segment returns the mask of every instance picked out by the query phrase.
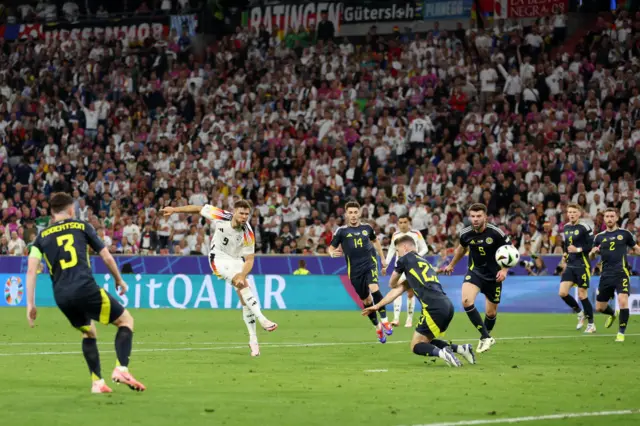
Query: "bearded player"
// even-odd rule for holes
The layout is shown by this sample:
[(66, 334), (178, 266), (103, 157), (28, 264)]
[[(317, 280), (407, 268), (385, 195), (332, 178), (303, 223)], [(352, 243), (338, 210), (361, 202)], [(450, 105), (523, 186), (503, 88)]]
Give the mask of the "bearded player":
[(175, 213), (199, 214), (212, 222), (211, 227), (214, 232), (209, 255), (210, 265), (214, 274), (235, 288), (243, 306), (243, 318), (249, 333), (249, 345), (251, 352), (251, 356), (260, 356), (260, 350), (256, 330), (256, 320), (267, 331), (274, 331), (279, 326), (265, 317), (261, 311), (258, 298), (247, 283), (247, 278), (253, 268), (255, 257), (255, 239), (253, 231), (248, 221), (251, 211), (251, 204), (245, 200), (238, 200), (234, 205), (233, 213), (215, 207), (210, 205), (200, 206), (191, 205), (182, 207), (166, 207), (160, 211), (167, 217)]
[[(460, 233), (459, 240), (459, 246), (455, 249), (454, 256), (450, 263), (443, 271), (448, 274), (452, 273), (456, 264), (463, 258), (468, 248), (469, 251), (469, 265), (462, 288), (462, 302), (469, 319), (481, 336), (476, 352), (481, 353), (487, 351), (496, 343), (495, 339), (490, 334), (496, 324), (498, 305), (501, 299), (502, 284), (507, 275), (508, 268), (501, 268), (495, 258), (496, 251), (502, 246), (511, 244), (510, 238), (501, 230), (492, 224), (488, 223), (486, 206), (476, 202), (468, 208), (468, 216), (472, 225), (463, 229)], [(485, 308), (485, 319), (484, 322), (475, 306), (475, 300), (481, 291), (486, 297)]]
[[(349, 279), (364, 306), (368, 307), (380, 302), (383, 298), (378, 285), (378, 267), (377, 260), (373, 252), (374, 247), (383, 262), (382, 269), (387, 269), (381, 245), (377, 239), (375, 232), (371, 226), (360, 222), (360, 205), (355, 201), (348, 201), (345, 206), (345, 213), (347, 225), (338, 228), (334, 234), (328, 253), (333, 257), (338, 257), (344, 254), (347, 264)], [(372, 312), (367, 316), (375, 327), (380, 343), (386, 343), (386, 335), (390, 335), (394, 332), (386, 316), (386, 307), (382, 306), (379, 310), (380, 318), (379, 322), (376, 312)]]
[[(398, 222), (399, 228), (398, 232), (394, 233), (387, 253), (386, 260), (388, 266), (397, 252), (394, 242), (401, 237), (408, 235), (413, 239), (417, 248), (418, 255), (424, 257), (428, 252), (428, 247), (422, 235), (419, 231), (410, 228), (411, 223), (411, 219), (408, 215), (404, 215), (399, 218)], [(415, 306), (415, 299), (413, 290), (410, 286), (407, 290), (407, 318), (405, 323), (405, 327), (410, 328), (412, 324)], [(402, 298), (399, 297), (394, 300), (394, 318), (390, 325), (398, 327), (402, 308)], [(382, 275), (385, 276), (387, 272), (386, 268), (382, 268)], [(400, 282), (406, 281), (404, 274), (400, 279)]]
[[(595, 237), (594, 246), (590, 253), (590, 258), (593, 259), (599, 254), (603, 264), (596, 301), (596, 310), (609, 316), (605, 322), (605, 327), (610, 328), (617, 316), (619, 320), (619, 328), (615, 342), (624, 342), (626, 330), (629, 318), (629, 295), (630, 273), (626, 256), (629, 248), (633, 254), (640, 254), (640, 248), (635, 238), (628, 230), (619, 228), (617, 224), (619, 219), (616, 208), (607, 208), (604, 213), (604, 219), (606, 226), (606, 230)], [(610, 300), (614, 298), (616, 292), (620, 312), (615, 313), (609, 304)]]

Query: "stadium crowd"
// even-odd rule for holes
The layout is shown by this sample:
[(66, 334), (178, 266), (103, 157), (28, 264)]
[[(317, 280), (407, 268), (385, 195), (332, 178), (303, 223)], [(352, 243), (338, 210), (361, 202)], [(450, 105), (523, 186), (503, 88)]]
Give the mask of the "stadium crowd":
[(115, 254), (207, 254), (209, 228), (203, 218), (178, 215), (166, 219), (157, 213), (164, 205), (207, 204), (228, 208), (240, 197), (251, 199), (255, 206), (251, 221), (260, 253), (325, 253), (334, 231), (342, 222), (343, 206), (350, 199), (359, 200), (364, 215), (387, 245), (401, 215), (412, 216), (413, 227), (422, 231), (433, 254), (444, 254), (456, 244), (456, 235), (464, 226), (464, 209), (474, 201), (487, 203), (491, 220), (512, 236), (523, 255), (560, 253), (565, 206), (573, 200), (585, 208), (585, 218), (599, 230), (603, 228), (602, 212), (608, 205), (620, 208), (623, 226), (636, 234), (640, 226), (638, 177), (640, 154), (640, 16), (621, 11), (611, 23), (602, 18), (572, 52), (562, 52), (566, 16), (550, 16), (525, 29), (518, 21), (499, 22), (489, 29), (444, 31), (436, 27), (427, 34), (400, 34), (380, 38), (373, 28), (363, 44), (336, 37), (332, 26), (320, 24), (322, 31), (292, 28), (284, 38), (275, 31), (242, 29), (198, 53), (188, 35), (172, 32), (164, 39), (132, 43), (102, 39), (0, 42), (0, 254), (21, 255), (48, 221), (47, 195), (63, 190), (77, 197), (77, 216), (92, 223)]

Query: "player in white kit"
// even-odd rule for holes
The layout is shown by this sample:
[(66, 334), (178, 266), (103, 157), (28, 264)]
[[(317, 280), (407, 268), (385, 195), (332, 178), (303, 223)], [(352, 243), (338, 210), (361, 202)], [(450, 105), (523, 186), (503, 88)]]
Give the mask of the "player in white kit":
[(191, 205), (182, 207), (165, 207), (161, 212), (166, 216), (176, 213), (199, 214), (210, 221), (213, 233), (209, 256), (210, 265), (214, 274), (235, 287), (243, 307), (243, 317), (249, 333), (250, 341), (251, 356), (259, 356), (260, 352), (256, 330), (256, 320), (266, 331), (273, 331), (278, 327), (276, 323), (270, 321), (262, 314), (258, 299), (247, 283), (247, 278), (253, 267), (255, 255), (255, 237), (252, 229), (248, 221), (251, 211), (251, 203), (245, 200), (239, 200), (234, 205), (233, 213), (218, 208), (210, 205), (200, 206)]
[[(422, 235), (419, 231), (410, 228), (411, 222), (411, 217), (404, 215), (398, 219), (399, 231), (393, 234), (390, 246), (386, 258), (386, 264), (389, 265), (393, 257), (397, 253), (394, 242), (399, 238), (408, 235), (414, 239), (419, 256), (425, 256), (428, 252), (428, 247)], [(413, 290), (407, 290), (407, 319), (404, 327), (412, 328), (412, 323), (415, 307), (415, 299)], [(394, 326), (398, 326), (399, 324), (402, 307), (402, 298), (399, 297), (394, 300), (394, 320), (390, 323)], [(406, 277), (403, 273), (400, 279), (400, 283), (406, 281)], [(386, 268), (382, 268), (382, 276), (386, 275)]]

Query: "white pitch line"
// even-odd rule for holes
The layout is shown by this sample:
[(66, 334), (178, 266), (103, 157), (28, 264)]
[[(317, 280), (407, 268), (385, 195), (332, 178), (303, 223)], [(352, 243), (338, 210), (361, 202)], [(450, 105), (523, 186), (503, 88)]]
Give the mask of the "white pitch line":
[[(612, 334), (583, 334), (577, 333), (570, 335), (529, 336), (516, 336), (496, 338), (497, 341), (524, 340), (549, 339), (563, 339), (586, 338), (611, 337), (616, 337)], [(243, 345), (246, 343), (240, 342), (155, 342), (135, 341), (135, 345), (154, 345), (177, 346), (191, 345), (216, 346), (228, 345), (229, 346)], [(79, 345), (78, 341), (73, 342), (0, 342), (0, 346), (54, 346)], [(316, 345), (296, 342), (288, 342), (272, 343), (266, 342), (260, 344), (265, 346), (282, 345)], [(353, 344), (357, 345), (362, 344), (367, 344), (367, 342), (343, 342), (341, 343), (327, 343), (326, 345), (346, 345)], [(461, 338), (452, 338), (453, 341), (474, 340), (474, 337), (463, 337)], [(640, 336), (640, 333), (626, 333), (626, 336)], [(387, 343), (409, 343), (409, 341), (390, 341)], [(322, 343), (320, 345), (326, 344)]]
[[(244, 344), (240, 346), (203, 347), (205, 348), (165, 348), (143, 349), (133, 350), (134, 353), (155, 352), (178, 352), (201, 351), (229, 350), (242, 349), (246, 349), (248, 345)], [(342, 346), (363, 345), (375, 345), (380, 343), (373, 341), (368, 342), (344, 342), (322, 343), (308, 343), (286, 344), (271, 344), (270, 347), (281, 348), (287, 348), (291, 347), (295, 348), (310, 347)], [(19, 356), (56, 355), (76, 355), (82, 353), (79, 351), (74, 351), (62, 352), (51, 351), (47, 352), (33, 352), (11, 353), (0, 353), (0, 357)], [(410, 341), (394, 341), (392, 342), (387, 342), (387, 344), (406, 344)], [(101, 353), (116, 353), (112, 350), (101, 351)]]
[(364, 370), (365, 373), (385, 373), (389, 371), (386, 369), (375, 369), (373, 370)]
[(535, 416), (504, 418), (473, 420), (467, 420), (452, 422), (431, 423), (418, 425), (413, 426), (472, 426), (481, 425), (522, 423), (524, 422), (567, 419), (572, 418), (596, 417), (622, 415), (629, 415), (640, 414), (640, 410), (635, 409), (631, 410), (604, 411), (594, 412), (570, 413)]

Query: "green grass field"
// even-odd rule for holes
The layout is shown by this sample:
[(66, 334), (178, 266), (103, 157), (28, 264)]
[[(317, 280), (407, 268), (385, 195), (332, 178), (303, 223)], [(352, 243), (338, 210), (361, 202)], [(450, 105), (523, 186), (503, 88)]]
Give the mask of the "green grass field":
[[(499, 340), (489, 353), (479, 355), (478, 364), (457, 369), (413, 355), (408, 346), (413, 330), (398, 328), (385, 346), (376, 342), (373, 328), (356, 312), (270, 312), (269, 317), (281, 325), (274, 334), (260, 333), (262, 357), (250, 358), (246, 344), (246, 329), (239, 311), (181, 310), (134, 310), (136, 329), (131, 370), (149, 389), (144, 393), (135, 393), (120, 385), (112, 395), (90, 395), (90, 378), (80, 350), (80, 337), (56, 309), (40, 309), (37, 328), (28, 329), (24, 309), (0, 309), (0, 353), (2, 425), (68, 425), (113, 426), (125, 418), (128, 425), (181, 425), (210, 424), (233, 425), (413, 425), (481, 420), (496, 421), (502, 418), (624, 410), (634, 410), (629, 414), (528, 421), (528, 425), (640, 425), (640, 391), (637, 385), (640, 374), (640, 334), (634, 335), (636, 317), (632, 317), (626, 343), (614, 343), (615, 327), (605, 331), (602, 316), (597, 318), (598, 335), (584, 336), (574, 330), (574, 315), (530, 315), (500, 314), (494, 334)], [(104, 375), (109, 377), (115, 361), (113, 346), (114, 328), (98, 328)], [(464, 314), (458, 313), (446, 337), (459, 342), (477, 343), (477, 335)]]

